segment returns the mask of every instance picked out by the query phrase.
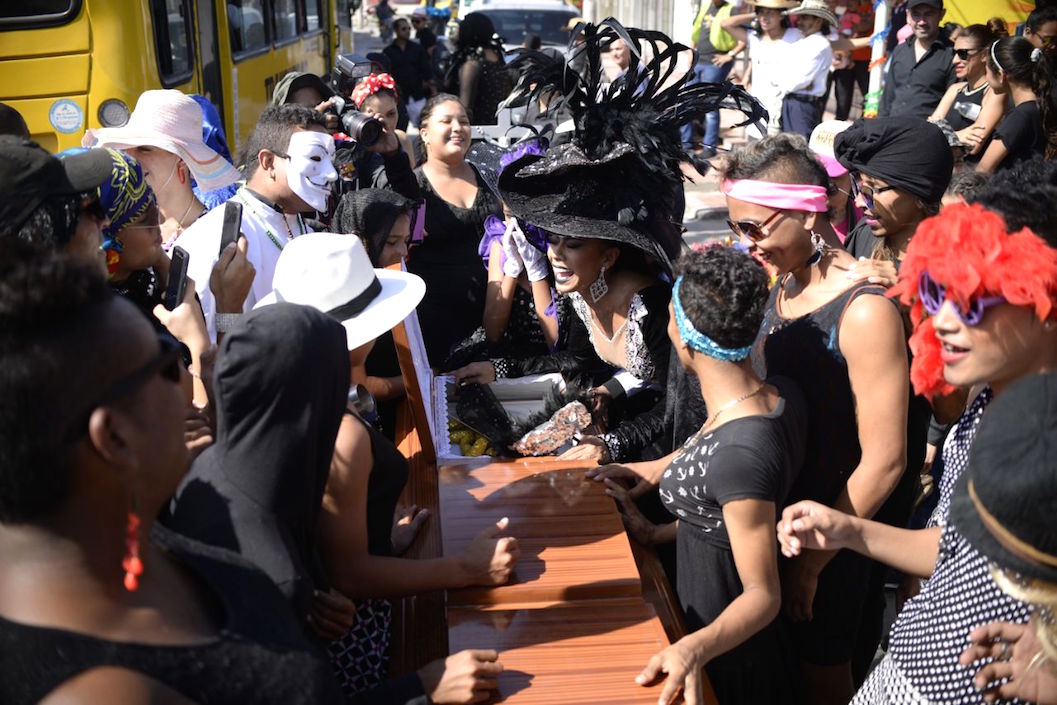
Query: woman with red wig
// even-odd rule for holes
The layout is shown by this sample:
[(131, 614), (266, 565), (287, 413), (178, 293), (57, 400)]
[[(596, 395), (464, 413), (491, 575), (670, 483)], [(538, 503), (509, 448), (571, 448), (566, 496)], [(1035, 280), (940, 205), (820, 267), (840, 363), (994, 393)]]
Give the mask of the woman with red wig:
[(814, 502), (800, 502), (786, 508), (777, 529), (784, 555), (797, 556), (805, 549), (833, 550), (847, 548), (914, 575), (929, 578), (919, 595), (907, 602), (892, 628), (888, 653), (867, 680), (852, 703), (983, 702), (983, 696), (972, 683), (973, 671), (957, 663), (971, 628), (994, 621), (1025, 622), (1031, 612), (1028, 606), (1004, 594), (993, 582), (986, 561), (947, 520), (952, 492), (964, 469), (979, 420), (990, 401), (1018, 379), (1057, 368), (1057, 250), (1026, 228), (1010, 234), (1001, 216), (978, 205), (955, 204), (920, 225), (903, 261), (898, 285), (890, 292), (910, 307), (914, 330), (910, 342), (914, 355), (910, 376), (916, 391), (931, 398), (960, 387), (977, 393), (947, 438), (940, 461), (944, 463), (939, 504), (925, 530), (901, 529), (849, 515)]

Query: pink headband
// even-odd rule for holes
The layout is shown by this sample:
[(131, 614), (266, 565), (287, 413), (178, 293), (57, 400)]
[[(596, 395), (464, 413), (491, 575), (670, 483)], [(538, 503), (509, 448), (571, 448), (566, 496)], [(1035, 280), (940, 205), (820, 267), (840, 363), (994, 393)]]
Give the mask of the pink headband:
[(723, 181), (721, 189), (725, 195), (735, 199), (780, 210), (793, 210), (823, 213), (828, 211), (826, 187), (814, 185), (777, 183), (749, 179), (737, 180), (728, 179)]

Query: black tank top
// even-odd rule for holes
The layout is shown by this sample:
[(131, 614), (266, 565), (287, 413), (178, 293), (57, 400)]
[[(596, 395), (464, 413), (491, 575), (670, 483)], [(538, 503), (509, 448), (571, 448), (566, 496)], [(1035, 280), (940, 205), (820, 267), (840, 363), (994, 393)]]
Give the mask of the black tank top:
[(370, 438), (373, 466), (370, 471), (367, 490), (367, 525), (368, 553), (378, 556), (392, 556), (391, 532), (394, 513), (397, 503), (407, 481), (409, 470), (408, 462), (388, 438), (368, 423), (354, 414), (348, 414), (364, 425)]
[(839, 329), (843, 315), (853, 300), (862, 295), (884, 295), (884, 288), (864, 282), (851, 287), (823, 306), (799, 318), (785, 319), (777, 312), (777, 296), (782, 287), (781, 282), (772, 289), (752, 354), (753, 366), (762, 378), (781, 376), (793, 379), (804, 393), (809, 421), (803, 468), (789, 492), (787, 504), (803, 499), (810, 499), (830, 505), (841, 491), (851, 473), (858, 465), (861, 456), (854, 403), (846, 360), (840, 350)]
[(273, 583), (251, 564), (226, 550), (210, 547), (155, 525), (152, 540), (180, 559), (182, 563), (216, 598), (222, 629), (209, 643), (193, 646), (161, 646), (111, 641), (60, 629), (27, 625), (0, 618), (0, 701), (6, 705), (32, 705), (66, 681), (95, 667), (112, 666), (139, 672), (204, 705), (222, 703), (336, 703), (343, 702), (329, 664), (310, 645), (294, 621), (288, 605)]
[(989, 85), (985, 84), (971, 91), (964, 88), (958, 92), (954, 103), (946, 114), (945, 119), (954, 131), (959, 131), (973, 124), (979, 114), (983, 99), (990, 89)]

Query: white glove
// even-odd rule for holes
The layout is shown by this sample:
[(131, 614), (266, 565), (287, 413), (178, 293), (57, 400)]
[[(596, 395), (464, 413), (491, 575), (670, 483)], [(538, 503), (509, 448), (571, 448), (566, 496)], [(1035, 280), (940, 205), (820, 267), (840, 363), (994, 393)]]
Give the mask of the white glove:
[(511, 218), (501, 239), (501, 243), (505, 257), (503, 264), (503, 269), (504, 275), (516, 278), (520, 275), (525, 267), (519, 254), (514, 234), (516, 232), (520, 232), (516, 219)]
[(514, 230), (513, 235), (520, 257), (527, 271), (530, 282), (540, 281), (548, 277), (550, 270), (549, 262), (546, 255), (530, 243), (519, 227)]

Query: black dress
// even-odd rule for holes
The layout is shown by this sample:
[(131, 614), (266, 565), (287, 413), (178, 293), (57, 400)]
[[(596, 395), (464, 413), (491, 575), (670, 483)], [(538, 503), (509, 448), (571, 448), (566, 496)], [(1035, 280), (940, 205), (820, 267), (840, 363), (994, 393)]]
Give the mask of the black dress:
[(576, 293), (569, 295), (575, 315), (570, 316), (568, 348), (548, 355), (529, 359), (497, 358), (492, 360), (497, 378), (509, 378), (559, 371), (567, 382), (588, 386), (602, 382), (611, 395), (610, 429), (599, 437), (605, 442), (613, 461), (651, 459), (667, 455), (664, 445), (665, 388), (667, 384), (671, 345), (667, 335), (668, 309), (671, 286), (659, 281), (634, 294), (630, 305), (624, 334), (627, 370), (646, 386), (630, 398), (614, 374), (615, 369), (597, 354), (585, 301)]
[(188, 539), (156, 525), (151, 540), (174, 556), (211, 598), (221, 630), (207, 643), (194, 646), (160, 646), (111, 641), (60, 629), (32, 626), (0, 618), (0, 701), (8, 705), (35, 704), (64, 682), (96, 667), (111, 666), (139, 672), (199, 703), (259, 703), (292, 704), (339, 703), (343, 700), (326, 661), (306, 640), (281, 593), (259, 569), (233, 553)]
[[(865, 282), (857, 283), (821, 307), (799, 318), (786, 319), (777, 312), (777, 297), (782, 287), (781, 281), (772, 290), (752, 355), (753, 366), (761, 377), (783, 376), (793, 379), (803, 390), (810, 420), (803, 469), (790, 491), (788, 503), (808, 498), (831, 506), (861, 459), (855, 407), (846, 361), (840, 349), (839, 330), (843, 315), (854, 299), (864, 295), (884, 296), (885, 289)], [(809, 663), (832, 664), (847, 662), (852, 659), (865, 606), (879, 596), (879, 589), (871, 591), (871, 560), (844, 549), (821, 572), (813, 608), (813, 620), (792, 625), (801, 658)], [(904, 505), (907, 491), (917, 479), (920, 463), (904, 474), (900, 484), (876, 517), (887, 516), (889, 503)]]
[(415, 171), (426, 205), (424, 240), (410, 251), (407, 262), (407, 270), (423, 278), (426, 284), (426, 293), (417, 310), (428, 358), (432, 367), (441, 367), (453, 344), (471, 335), (482, 322), (487, 273), (481, 264), (478, 248), (484, 228), (484, 221), (490, 215), (502, 216), (501, 206), (491, 190), (477, 177), (478, 192), (471, 208), (462, 208), (444, 201), (435, 191), (420, 167)]
[[(691, 437), (663, 474), (659, 490), (662, 502), (679, 523), (676, 544), (678, 567), (677, 591), (690, 633), (710, 625), (744, 590), (735, 563), (722, 511), (724, 504), (745, 498), (775, 502), (776, 516), (803, 460), (808, 416), (802, 393), (790, 379), (778, 378), (771, 380), (781, 393), (778, 405), (770, 414), (738, 418), (705, 435)], [(777, 618), (747, 641), (707, 663), (706, 670), (720, 703), (787, 703), (792, 684), (793, 659)]]

